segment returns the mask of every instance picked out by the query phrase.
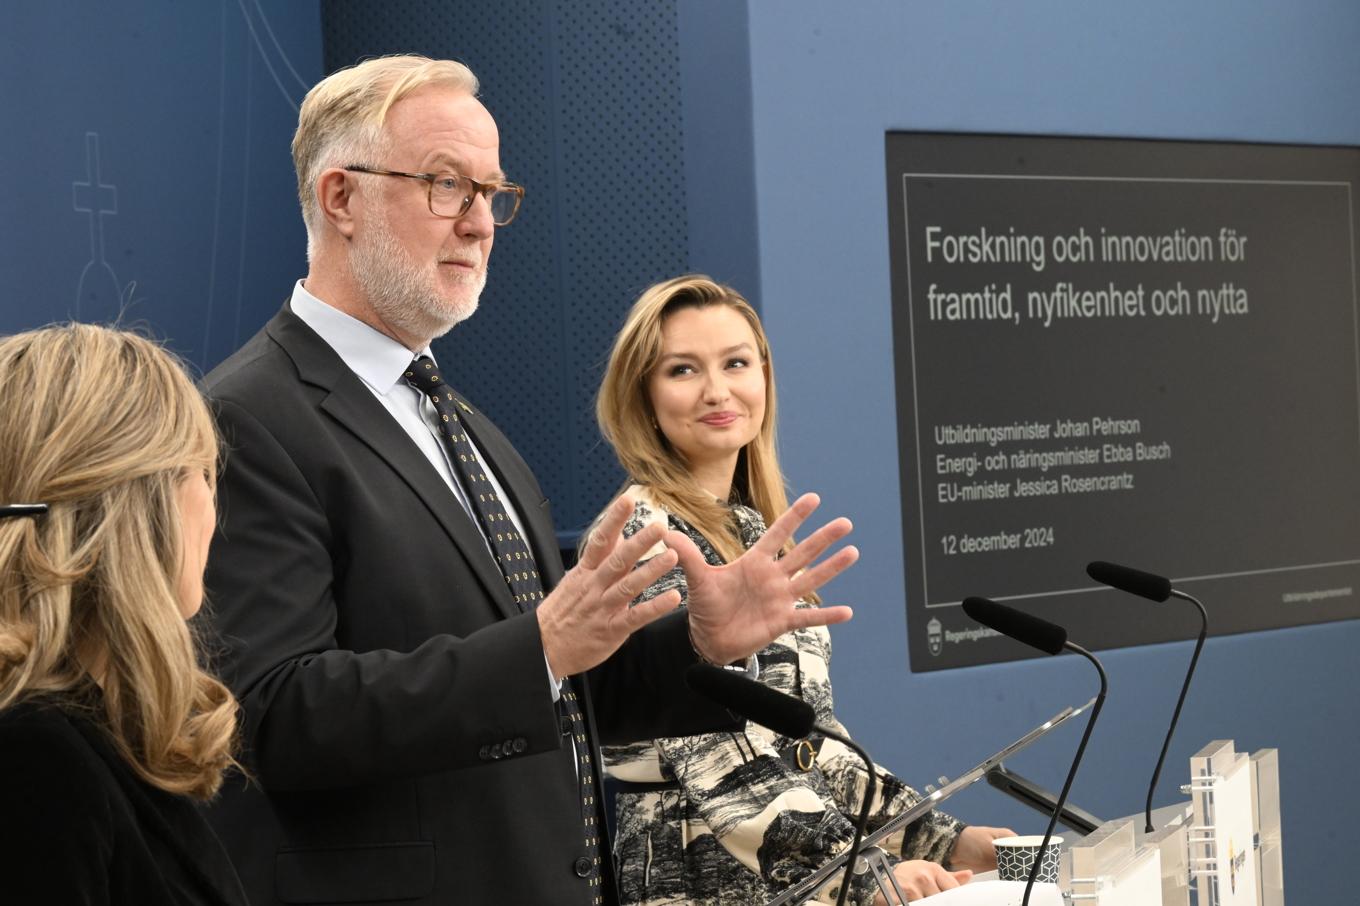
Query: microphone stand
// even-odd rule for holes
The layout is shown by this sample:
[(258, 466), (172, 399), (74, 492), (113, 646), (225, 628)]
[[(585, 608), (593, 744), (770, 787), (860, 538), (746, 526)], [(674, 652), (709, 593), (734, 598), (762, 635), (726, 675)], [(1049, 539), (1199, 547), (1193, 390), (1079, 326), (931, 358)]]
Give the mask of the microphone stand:
[(821, 726), (814, 727), (825, 736), (837, 740), (851, 749), (865, 761), (867, 773), (867, 783), (865, 795), (856, 825), (836, 906), (844, 906), (854, 871), (872, 803), (877, 790), (877, 781), (873, 763), (866, 752), (856, 743), (846, 736)]
[(1156, 765), (1147, 796), (1145, 812), (1146, 833), (1153, 833), (1154, 829), (1151, 816), (1153, 795), (1180, 715), (1184, 704), (1195, 668), (1207, 635), (1207, 611), (1199, 600), (1186, 593), (1172, 589), (1169, 595), (1189, 601), (1197, 607), (1201, 616), (1202, 624), (1180, 695), (1173, 713), (1173, 717)]
[(1033, 886), (1036, 880), (1059, 815), (1063, 809), (1096, 720), (1105, 700), (1108, 686), (1106, 673), (1098, 660), (1086, 649), (1069, 641), (1063, 641), (1063, 647), (1087, 658), (1096, 668), (1100, 676), (1101, 688), (1097, 696), (1074, 759), (1045, 832), (1044, 838), (1037, 853), (1027, 882), (1022, 901), (1022, 906), (1028, 906)]
[(737, 676), (711, 664), (695, 663), (686, 670), (686, 682), (692, 690), (752, 722), (765, 726), (785, 737), (805, 740), (813, 730), (825, 737), (837, 740), (857, 754), (865, 764), (867, 777), (865, 794), (846, 859), (846, 868), (836, 906), (844, 906), (878, 784), (873, 762), (862, 748), (844, 734), (816, 723), (814, 709), (806, 702), (742, 676)]

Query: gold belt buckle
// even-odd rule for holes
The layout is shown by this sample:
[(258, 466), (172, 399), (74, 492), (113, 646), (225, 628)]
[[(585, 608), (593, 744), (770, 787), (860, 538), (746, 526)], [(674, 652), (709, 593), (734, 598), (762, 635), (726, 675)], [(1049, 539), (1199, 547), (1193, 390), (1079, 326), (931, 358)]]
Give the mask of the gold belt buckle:
[(803, 739), (795, 746), (795, 757), (798, 768), (804, 772), (809, 772), (815, 767), (816, 761), (816, 751), (809, 740)]

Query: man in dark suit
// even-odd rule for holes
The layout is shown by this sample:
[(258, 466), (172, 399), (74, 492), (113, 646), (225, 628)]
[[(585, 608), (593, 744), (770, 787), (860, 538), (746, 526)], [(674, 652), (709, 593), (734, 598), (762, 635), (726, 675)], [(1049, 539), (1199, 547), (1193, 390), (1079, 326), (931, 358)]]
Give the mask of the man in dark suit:
[[(706, 731), (733, 724), (730, 715), (689, 695), (682, 674), (697, 659), (738, 663), (790, 628), (847, 619), (847, 608), (795, 609), (795, 600), (854, 562), (852, 547), (810, 564), (850, 529), (845, 519), (829, 523), (780, 559), (777, 550), (817, 503), (799, 500), (748, 555), (724, 568), (709, 568), (687, 539), (657, 527), (619, 539), (632, 502), (619, 500), (607, 511), (577, 567), (563, 575), (546, 500), (526, 465), (495, 426), (443, 381), (428, 344), (475, 310), (496, 228), (510, 223), (523, 193), (500, 173), (496, 124), (475, 97), (476, 80), (461, 64), (400, 56), (373, 60), (324, 79), (304, 101), (293, 149), (309, 240), (309, 272), (278, 316), (205, 380), (230, 453), (219, 490), (222, 523), (212, 549), (208, 585), (226, 678), (244, 705), (244, 751), (256, 782), (231, 785), (209, 815), (230, 850), (253, 903), (612, 903), (612, 878), (599, 810), (597, 744)], [(675, 595), (629, 607), (636, 594), (678, 561), (689, 575), (689, 607), (675, 614)], [(668, 548), (634, 571), (632, 565), (662, 540)]]

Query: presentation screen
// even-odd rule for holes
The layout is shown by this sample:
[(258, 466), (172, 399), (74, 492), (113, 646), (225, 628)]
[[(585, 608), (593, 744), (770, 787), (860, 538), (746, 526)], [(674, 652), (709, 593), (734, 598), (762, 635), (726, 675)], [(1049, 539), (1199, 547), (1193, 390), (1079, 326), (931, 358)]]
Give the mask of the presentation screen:
[(1108, 648), (1192, 637), (1199, 621), (1190, 605), (1162, 605), (1103, 588), (1086, 577), (1086, 563), (1102, 559), (1161, 575), (1205, 603), (1214, 635), (1360, 617), (1360, 356), (1357, 329), (1355, 189), (1360, 179), (1360, 148), (909, 133), (886, 135), (895, 365), (910, 662), (915, 671), (1008, 660), (1036, 654), (968, 620), (960, 605), (966, 596), (984, 596), (1059, 623), (1085, 647)]

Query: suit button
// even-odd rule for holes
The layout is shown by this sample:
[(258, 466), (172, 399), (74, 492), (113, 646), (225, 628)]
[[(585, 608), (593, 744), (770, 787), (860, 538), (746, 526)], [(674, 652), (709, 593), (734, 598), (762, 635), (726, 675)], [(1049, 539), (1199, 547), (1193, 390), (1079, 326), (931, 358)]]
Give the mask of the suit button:
[(506, 739), (501, 745), (501, 749), (504, 755), (508, 757), (514, 754), (515, 752), (513, 740)]
[(573, 720), (568, 716), (562, 716), (560, 719), (560, 728), (563, 736), (568, 736), (572, 735), (573, 729)]
[(491, 757), (489, 746), (482, 746), (479, 750), (478, 755), (481, 760), (489, 760)]
[(493, 759), (500, 759), (503, 755), (499, 744), (494, 744), (490, 746), (490, 757)]
[(513, 742), (513, 753), (518, 754), (523, 753), (527, 748), (527, 741), (523, 738), (516, 738)]
[(592, 861), (588, 858), (583, 856), (575, 861), (573, 868), (576, 875), (582, 878), (587, 878), (591, 876), (592, 872)]

